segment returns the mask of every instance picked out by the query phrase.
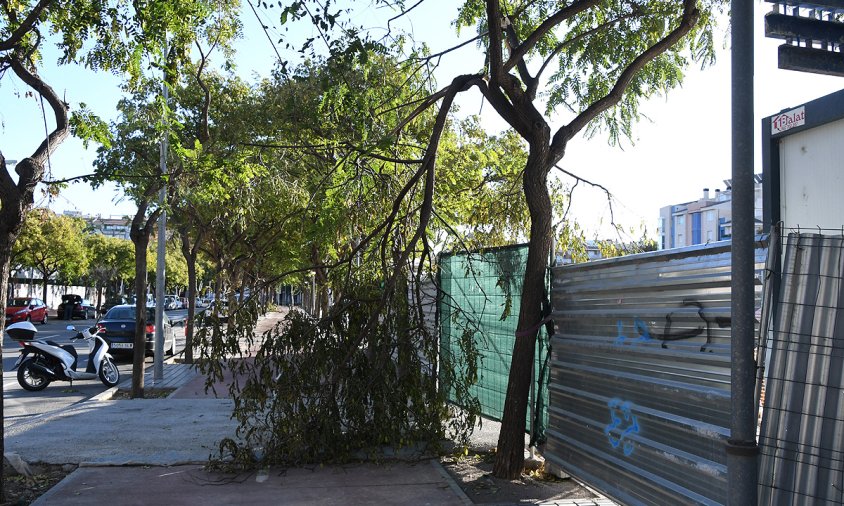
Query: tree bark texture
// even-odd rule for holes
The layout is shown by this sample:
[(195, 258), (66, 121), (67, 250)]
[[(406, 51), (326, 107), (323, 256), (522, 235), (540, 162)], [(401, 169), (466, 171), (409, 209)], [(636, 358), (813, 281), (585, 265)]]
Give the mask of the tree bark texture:
[[(12, 246), (17, 235), (11, 233), (7, 230), (3, 230), (0, 234), (0, 310), (5, 316), (6, 299), (5, 295), (8, 289), (8, 283), (10, 275), (10, 262)], [(3, 476), (2, 470), (0, 473), (0, 498), (4, 498), (4, 492), (2, 484)], [(4, 437), (0, 437), (0, 455), (4, 455), (5, 451), (4, 444)], [(0, 338), (3, 337), (5, 324), (5, 317), (0, 322)], [(0, 420), (4, 419), (4, 402), (0, 402)], [(2, 382), (0, 382), (0, 400), (4, 395)], [(0, 363), (0, 375), (3, 371), (2, 360)], [(2, 351), (2, 341), (0, 341), (0, 351)], [(0, 155), (0, 161), (2, 161), (2, 155)]]
[(515, 340), (501, 427), (493, 473), (498, 478), (515, 479), (521, 476), (524, 465), (524, 441), (526, 425), (526, 416), (537, 336), (539, 330), (545, 291), (547, 261), (552, 242), (552, 207), (547, 187), (547, 177), (550, 167), (548, 160), (548, 143), (531, 144), (529, 158), (523, 178), (523, 186), (531, 218), (530, 241), (523, 285), (517, 335)]
[(188, 274), (188, 290), (187, 294), (188, 302), (188, 309), (187, 318), (185, 324), (185, 350), (184, 359), (185, 363), (193, 363), (193, 346), (194, 322), (196, 307), (196, 293), (197, 277), (196, 268), (198, 239), (193, 248), (191, 247), (189, 239), (185, 231), (181, 231), (181, 246), (182, 252), (187, 264)]
[(143, 230), (137, 232), (131, 231), (131, 237), (135, 246), (135, 294), (136, 298), (135, 309), (136, 318), (133, 348), (133, 369), (131, 398), (144, 398), (144, 368), (146, 340), (146, 318), (147, 314), (146, 307), (147, 263), (147, 249), (150, 235)]

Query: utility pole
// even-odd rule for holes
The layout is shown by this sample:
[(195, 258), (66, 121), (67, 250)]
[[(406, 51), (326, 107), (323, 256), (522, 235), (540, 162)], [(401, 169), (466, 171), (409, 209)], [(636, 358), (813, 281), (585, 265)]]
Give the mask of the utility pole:
[(756, 409), (754, 405), (755, 381), (754, 344), (754, 245), (755, 241), (754, 210), (754, 127), (754, 99), (753, 76), (754, 61), (753, 24), (754, 2), (747, 0), (731, 0), (731, 15), (732, 180), (733, 184), (732, 209), (733, 226), (731, 255), (732, 327), (731, 350), (731, 433), (726, 445), (728, 477), (728, 503), (732, 506), (757, 505), (758, 467), (758, 448), (756, 440)]
[[(167, 171), (168, 131), (166, 127), (160, 145), (160, 164), (163, 180), (159, 195), (159, 205), (162, 211), (159, 217), (158, 226), (157, 255), (156, 282), (156, 302), (155, 325), (154, 358), (154, 381), (163, 381), (163, 366), (164, 344), (163, 324), (164, 318), (165, 277), (166, 239), (166, 193), (167, 183), (166, 177)], [(167, 44), (165, 36), (164, 47), (164, 77), (162, 85), (163, 99), (166, 106), (168, 101), (167, 74)]]

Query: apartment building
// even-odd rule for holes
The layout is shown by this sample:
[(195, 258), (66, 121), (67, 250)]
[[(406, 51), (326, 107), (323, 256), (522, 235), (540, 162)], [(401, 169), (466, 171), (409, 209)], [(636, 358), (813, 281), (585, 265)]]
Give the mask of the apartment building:
[[(708, 188), (704, 188), (702, 197), (698, 200), (661, 207), (658, 228), (658, 249), (678, 248), (729, 239), (732, 234), (732, 181), (724, 179), (725, 189), (716, 188), (713, 194)], [(762, 211), (763, 200), (762, 187), (762, 175), (758, 173), (755, 177), (755, 190), (754, 203), (757, 235), (763, 232)]]
[(100, 215), (92, 216), (84, 215), (76, 211), (64, 211), (64, 215), (80, 218), (84, 220), (92, 232), (98, 233), (107, 236), (130, 240), (131, 218), (124, 216), (115, 216), (103, 217)]

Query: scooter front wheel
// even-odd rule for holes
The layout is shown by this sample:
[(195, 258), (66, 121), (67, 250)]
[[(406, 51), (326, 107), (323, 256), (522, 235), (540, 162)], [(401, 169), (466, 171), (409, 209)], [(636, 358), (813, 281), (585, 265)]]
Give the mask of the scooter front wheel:
[(28, 391), (40, 391), (46, 388), (51, 381), (39, 374), (33, 369), (34, 360), (30, 358), (21, 363), (17, 372), (17, 379), (22, 388)]
[(120, 373), (116, 365), (109, 359), (104, 359), (101, 364), (99, 371), (99, 377), (103, 384), (109, 387), (114, 387), (119, 383), (120, 377)]

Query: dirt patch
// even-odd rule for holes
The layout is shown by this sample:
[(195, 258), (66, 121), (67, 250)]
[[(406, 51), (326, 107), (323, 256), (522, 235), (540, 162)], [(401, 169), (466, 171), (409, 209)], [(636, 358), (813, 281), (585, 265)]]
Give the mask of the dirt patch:
[(545, 473), (543, 468), (524, 474), (517, 480), (505, 480), (494, 477), (492, 471), (495, 456), (494, 451), (484, 452), (470, 452), (465, 455), (443, 457), (441, 461), (444, 467), (471, 500), (477, 504), (501, 503), (506, 504), (529, 504), (551, 502), (558, 500), (595, 498), (594, 494), (573, 479), (560, 479)]
[(76, 465), (31, 464), (29, 467), (33, 475), (31, 479), (17, 473), (9, 464), (4, 463), (3, 488), (4, 496), (1, 505), (8, 506), (29, 505), (38, 498), (76, 469)]
[[(177, 389), (171, 388), (169, 389), (161, 388), (155, 389), (145, 389), (143, 399), (159, 399), (167, 397)], [(120, 389), (115, 392), (110, 399), (113, 400), (131, 400), (131, 391)]]

